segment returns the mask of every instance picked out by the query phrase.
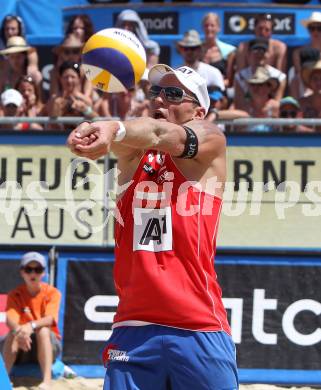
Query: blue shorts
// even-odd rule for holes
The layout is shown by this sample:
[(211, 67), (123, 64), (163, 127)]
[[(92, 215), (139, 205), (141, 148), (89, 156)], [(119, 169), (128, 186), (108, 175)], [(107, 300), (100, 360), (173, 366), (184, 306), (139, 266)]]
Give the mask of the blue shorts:
[(238, 379), (235, 354), (235, 346), (230, 336), (224, 332), (197, 332), (155, 325), (123, 327), (115, 328), (102, 355), (107, 369), (103, 390), (219, 390), (238, 390)]

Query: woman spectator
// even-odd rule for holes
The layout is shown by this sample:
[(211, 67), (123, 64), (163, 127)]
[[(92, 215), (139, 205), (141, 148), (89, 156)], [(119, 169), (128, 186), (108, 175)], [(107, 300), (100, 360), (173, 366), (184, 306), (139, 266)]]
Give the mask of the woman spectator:
[(30, 72), (30, 67), (28, 53), (36, 49), (28, 46), (24, 38), (20, 36), (13, 36), (8, 39), (6, 49), (0, 51), (0, 55), (6, 56), (7, 60), (2, 65), (2, 70), (0, 74), (0, 92), (8, 88), (12, 88), (16, 85), (17, 81), (21, 76), (26, 74), (30, 74), (37, 84), (38, 86), (42, 80), (42, 76), (40, 72), (37, 68), (31, 67), (32, 70)]
[[(19, 36), (25, 38), (25, 32), (23, 20), (18, 16), (12, 15), (8, 15), (3, 19), (0, 31), (0, 50), (6, 49), (8, 40), (10, 37)], [(28, 52), (28, 75), (38, 70), (38, 54), (35, 49)]]
[(135, 11), (128, 9), (124, 10), (118, 15), (116, 23), (116, 27), (131, 31), (135, 34), (145, 48), (147, 57), (147, 69), (154, 65), (158, 63), (160, 53), (160, 49), (159, 44), (155, 41), (149, 39), (148, 35), (147, 30), (143, 22)]
[[(57, 94), (61, 92), (61, 87), (60, 80), (59, 69), (62, 63), (69, 61), (79, 63), (81, 62), (81, 51), (83, 46), (83, 42), (77, 37), (73, 34), (70, 34), (66, 37), (65, 37), (61, 45), (54, 47), (53, 52), (56, 57), (54, 61), (54, 66), (50, 74), (50, 95)], [(90, 82), (81, 71), (81, 91), (86, 97), (92, 98), (93, 88)]]
[[(311, 89), (312, 94), (308, 96), (302, 97), (299, 101), (303, 114), (304, 118), (321, 118), (321, 59), (313, 63), (305, 63), (302, 70), (301, 74), (303, 82), (307, 87)], [(321, 127), (319, 125), (316, 129), (317, 131), (321, 131)]]
[(217, 34), (219, 33), (220, 29), (220, 21), (218, 15), (214, 13), (209, 13), (204, 16), (202, 23), (202, 25), (205, 35), (205, 40), (203, 44), (203, 62), (207, 63), (219, 69), (223, 75), (225, 80), (225, 85), (228, 85), (227, 75), (228, 63), (230, 63), (228, 60), (229, 56), (236, 50), (236, 47), (222, 41), (217, 38)]
[[(53, 96), (49, 101), (46, 108), (46, 111), (49, 117), (72, 116), (77, 116), (75, 117), (83, 116), (87, 119), (92, 119), (97, 116), (97, 115), (93, 109), (93, 105), (92, 100), (81, 92), (81, 79), (80, 64), (70, 61), (66, 61), (61, 64), (59, 68), (59, 78), (62, 88), (61, 93)], [(61, 124), (52, 124), (47, 127), (50, 129), (56, 129), (65, 130), (70, 128), (70, 125), (65, 126)]]
[(85, 43), (94, 33), (94, 27), (92, 22), (89, 16), (85, 14), (81, 14), (73, 16), (68, 25), (66, 31), (66, 36), (72, 34), (78, 38), (82, 43)]
[[(249, 89), (249, 94), (247, 108), (246, 110), (251, 117), (256, 118), (277, 118), (279, 113), (279, 102), (273, 98), (273, 93), (278, 87), (279, 83), (277, 79), (271, 77), (268, 71), (265, 67), (258, 67), (252, 77), (248, 79)], [(268, 132), (273, 130), (273, 126), (262, 124), (257, 125), (252, 125), (247, 128), (247, 131), (264, 132)]]

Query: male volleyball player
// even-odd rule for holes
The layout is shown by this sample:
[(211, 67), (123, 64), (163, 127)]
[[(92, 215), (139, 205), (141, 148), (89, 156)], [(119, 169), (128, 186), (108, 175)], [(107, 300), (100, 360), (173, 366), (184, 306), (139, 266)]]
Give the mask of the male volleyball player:
[(205, 80), (193, 70), (185, 66), (174, 70), (168, 66), (159, 64), (152, 67), (149, 73), (152, 118), (140, 118), (122, 122), (112, 121), (101, 121), (81, 124), (69, 135), (68, 144), (72, 151), (80, 156), (96, 159), (112, 150), (117, 156), (120, 172), (119, 185), (133, 181), (123, 195), (118, 199), (117, 206), (124, 224), (117, 222), (115, 236), (115, 285), (120, 301), (114, 320), (112, 336), (108, 341), (103, 358), (107, 368), (104, 389), (140, 389), (144, 390), (189, 389), (236, 390), (238, 386), (235, 352), (214, 268), (215, 245), (226, 172), (225, 161), (225, 138), (215, 125), (204, 120), (209, 107), (209, 100)]

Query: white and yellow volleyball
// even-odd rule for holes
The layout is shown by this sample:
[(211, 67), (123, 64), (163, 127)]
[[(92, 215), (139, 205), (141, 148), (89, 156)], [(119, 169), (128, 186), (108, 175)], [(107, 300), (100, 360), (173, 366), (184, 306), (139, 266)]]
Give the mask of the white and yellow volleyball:
[(115, 28), (110, 28), (99, 31), (90, 37), (84, 46), (82, 54), (82, 66), (86, 76), (90, 80), (94, 87), (106, 92), (113, 93), (125, 91), (135, 86), (140, 80), (144, 73), (146, 66), (146, 54), (143, 46), (134, 34), (126, 30)]

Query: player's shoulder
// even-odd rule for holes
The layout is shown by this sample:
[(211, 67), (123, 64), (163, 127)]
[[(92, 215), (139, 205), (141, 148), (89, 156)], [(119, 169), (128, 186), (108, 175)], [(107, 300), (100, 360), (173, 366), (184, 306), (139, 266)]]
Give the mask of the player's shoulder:
[(225, 139), (225, 135), (224, 134), (220, 129), (214, 122), (205, 119), (203, 120), (194, 120), (186, 123), (185, 125), (188, 127), (192, 128), (192, 130), (197, 130), (195, 131), (202, 129), (203, 131), (205, 130), (207, 134), (212, 135), (216, 135), (221, 137)]

